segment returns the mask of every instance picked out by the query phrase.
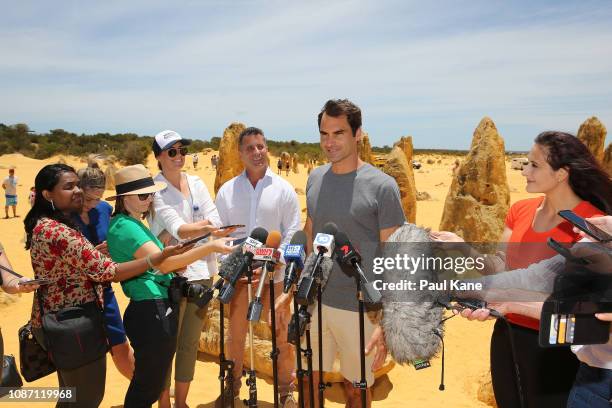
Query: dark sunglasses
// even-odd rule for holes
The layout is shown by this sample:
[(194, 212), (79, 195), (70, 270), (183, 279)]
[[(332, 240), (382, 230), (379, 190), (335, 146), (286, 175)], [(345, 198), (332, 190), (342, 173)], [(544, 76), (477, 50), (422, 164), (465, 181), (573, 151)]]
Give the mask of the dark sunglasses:
[(138, 197), (140, 201), (145, 201), (154, 194), (152, 193), (145, 193), (141, 194), (138, 194)]
[(174, 158), (177, 154), (179, 151), (182, 156), (186, 156), (188, 152), (188, 151), (187, 147), (181, 147), (179, 148), (171, 148), (167, 150), (168, 155), (170, 158)]

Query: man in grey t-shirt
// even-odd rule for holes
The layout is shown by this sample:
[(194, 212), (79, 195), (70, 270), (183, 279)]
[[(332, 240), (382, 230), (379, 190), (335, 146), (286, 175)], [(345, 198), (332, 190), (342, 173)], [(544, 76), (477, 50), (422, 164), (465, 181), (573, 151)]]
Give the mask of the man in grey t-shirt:
[[(340, 230), (346, 233), (355, 247), (362, 253), (364, 270), (371, 274), (374, 251), (379, 243), (385, 241), (405, 220), (398, 187), (394, 179), (359, 159), (357, 145), (362, 136), (361, 127), (361, 110), (349, 100), (328, 100), (318, 117), (321, 148), (331, 163), (315, 169), (310, 174), (306, 189), (308, 215), (304, 229), (311, 243), (315, 234), (321, 231), (325, 223), (334, 222)], [(344, 388), (348, 406), (361, 406), (360, 388), (353, 388), (353, 381), (360, 382), (358, 305), (355, 280), (334, 261), (334, 267), (323, 293), (322, 305), (323, 323), (323, 371), (331, 371), (336, 352), (340, 355), (340, 370), (345, 379)], [(367, 403), (371, 404), (370, 388), (374, 381), (373, 371), (381, 367), (386, 356), (386, 349), (382, 329), (365, 318), (366, 357)], [(313, 340), (314, 383), (318, 382), (319, 375), (317, 334), (319, 329), (314, 318), (310, 336)], [(369, 352), (376, 348), (375, 356)]]

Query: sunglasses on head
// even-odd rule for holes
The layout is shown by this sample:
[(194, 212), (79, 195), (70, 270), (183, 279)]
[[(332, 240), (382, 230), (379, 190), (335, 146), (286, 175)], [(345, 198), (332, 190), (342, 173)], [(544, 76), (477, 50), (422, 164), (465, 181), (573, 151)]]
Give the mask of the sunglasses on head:
[(181, 147), (179, 148), (171, 148), (167, 150), (168, 155), (170, 158), (174, 158), (177, 154), (179, 151), (182, 156), (186, 156), (188, 152), (188, 151), (187, 147)]
[(154, 194), (152, 193), (145, 193), (141, 194), (138, 194), (138, 197), (140, 201), (145, 201)]

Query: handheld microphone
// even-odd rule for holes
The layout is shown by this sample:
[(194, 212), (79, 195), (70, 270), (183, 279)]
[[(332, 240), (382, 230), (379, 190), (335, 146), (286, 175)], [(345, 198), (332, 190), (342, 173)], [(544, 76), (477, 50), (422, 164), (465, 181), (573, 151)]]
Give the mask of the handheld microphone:
[(214, 296), (215, 291), (220, 291), (225, 283), (239, 266), (244, 256), (243, 247), (244, 243), (235, 248), (233, 252), (223, 258), (219, 267), (219, 278), (212, 287), (206, 289), (203, 295), (202, 301), (204, 305), (208, 304)]
[(304, 305), (312, 304), (315, 295), (317, 282), (323, 287), (326, 282), (331, 272), (332, 262), (326, 265), (326, 273), (319, 273), (325, 259), (330, 261), (334, 246), (334, 236), (338, 230), (336, 224), (329, 222), (324, 225), (323, 231), (317, 234), (313, 243), (313, 252), (307, 259), (304, 268), (306, 272), (302, 274), (296, 294), (296, 299), (299, 304)]
[(307, 239), (306, 234), (300, 230), (295, 233), (291, 240), (289, 245), (286, 246), (284, 256), (286, 263), (284, 282), (283, 291), (285, 294), (289, 293), (290, 288), (296, 281), (298, 273), (303, 269), (306, 256), (304, 248), (305, 248)]
[(298, 304), (306, 306), (312, 304), (316, 295), (317, 289), (317, 283), (320, 285), (322, 290), (324, 289), (333, 267), (333, 260), (329, 257), (319, 257), (312, 252), (305, 261), (304, 269), (299, 281), (296, 293), (296, 300)]
[(250, 303), (247, 312), (247, 321), (259, 321), (263, 307), (261, 300), (268, 273), (274, 271), (274, 266), (278, 261), (280, 257), (280, 253), (276, 250), (279, 246), (281, 241), (281, 234), (277, 231), (271, 231), (268, 236), (266, 242), (266, 247), (255, 249), (254, 260), (264, 261), (258, 287), (254, 298)]
[(233, 269), (228, 271), (225, 279), (225, 283), (218, 293), (218, 298), (222, 303), (227, 304), (230, 302), (234, 292), (236, 283), (244, 274), (251, 265), (252, 260), (254, 256), (255, 249), (262, 246), (267, 239), (268, 233), (265, 229), (258, 227), (251, 232), (249, 237), (244, 243), (242, 247), (243, 253), (241, 257), (238, 257), (238, 261), (233, 267)]
[(360, 265), (362, 260), (361, 256), (357, 250), (352, 245), (346, 233), (338, 231), (335, 236), (336, 252), (337, 256), (336, 258), (339, 263), (352, 267), (358, 278), (361, 284), (361, 287), (365, 294), (365, 300), (369, 303), (378, 303), (381, 301), (382, 297), (381, 293), (374, 287), (374, 283), (368, 281)]

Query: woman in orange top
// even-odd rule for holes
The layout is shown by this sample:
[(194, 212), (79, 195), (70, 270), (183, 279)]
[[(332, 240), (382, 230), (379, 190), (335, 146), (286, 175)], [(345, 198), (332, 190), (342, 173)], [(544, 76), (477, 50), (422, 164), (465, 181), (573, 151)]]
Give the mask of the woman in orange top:
[[(542, 132), (537, 138), (528, 156), (529, 162), (522, 172), (527, 181), (526, 191), (532, 193), (543, 193), (544, 196), (519, 201), (510, 208), (501, 241), (509, 244), (506, 248), (506, 270), (524, 267), (556, 254), (544, 244), (550, 236), (560, 242), (570, 243), (580, 240), (579, 234), (573, 232), (571, 224), (558, 216), (558, 211), (570, 209), (582, 217), (589, 217), (612, 213), (612, 182), (585, 145), (573, 135), (561, 132)], [(494, 391), (499, 408), (516, 407), (565, 407), (578, 366), (577, 360), (568, 348), (540, 348), (538, 344), (538, 321), (524, 316), (508, 314), (507, 318), (510, 323), (506, 325), (501, 319), (496, 322), (491, 341), (491, 372)], [(442, 231), (432, 233), (432, 239), (439, 241), (463, 241), (453, 233)]]

